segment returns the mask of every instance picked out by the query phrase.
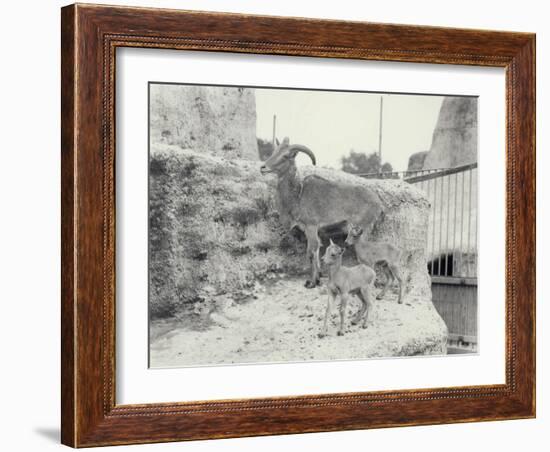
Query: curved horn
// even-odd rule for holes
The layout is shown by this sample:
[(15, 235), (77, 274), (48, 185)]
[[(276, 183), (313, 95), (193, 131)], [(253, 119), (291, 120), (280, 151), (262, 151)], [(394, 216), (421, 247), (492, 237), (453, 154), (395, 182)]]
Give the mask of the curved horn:
[(297, 145), (292, 145), (289, 147), (289, 151), (302, 152), (303, 152), (309, 156), (312, 161), (313, 165), (316, 165), (316, 160), (315, 156), (311, 150), (305, 146), (296, 144)]

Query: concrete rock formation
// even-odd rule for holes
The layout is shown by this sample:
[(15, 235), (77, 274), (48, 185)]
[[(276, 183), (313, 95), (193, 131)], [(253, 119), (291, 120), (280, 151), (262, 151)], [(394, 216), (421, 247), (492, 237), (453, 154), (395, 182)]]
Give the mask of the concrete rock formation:
[(408, 165), (407, 170), (410, 171), (419, 171), (423, 169), (424, 169), (424, 162), (425, 162), (428, 151), (421, 151), (413, 154), (409, 157)]
[(214, 155), (222, 155), (228, 158), (239, 158), (259, 160), (256, 139), (256, 111), (254, 91), (248, 88), (222, 87), (214, 89), (205, 86), (152, 84), (150, 88), (150, 143), (163, 143)]
[(477, 139), (478, 135), (477, 116), (477, 97), (445, 97), (442, 103), (437, 123), (433, 134), (432, 143), (429, 151), (423, 151), (412, 154), (409, 158), (408, 167), (409, 171), (457, 167), (477, 162)]
[(256, 282), (281, 272), (299, 273), (305, 262), (300, 247), (280, 224), (274, 205), (275, 187), (259, 174), (257, 163), (242, 159), (226, 159), (165, 144), (156, 144), (151, 147), (150, 164), (150, 193), (149, 210), (150, 232), (150, 292), (151, 314), (156, 317), (171, 315), (195, 302), (226, 293), (236, 298), (251, 294)]

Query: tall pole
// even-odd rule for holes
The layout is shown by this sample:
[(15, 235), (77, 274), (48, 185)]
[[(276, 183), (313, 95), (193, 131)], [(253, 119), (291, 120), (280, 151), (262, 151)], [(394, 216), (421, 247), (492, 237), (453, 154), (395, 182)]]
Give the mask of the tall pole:
[(381, 171), (382, 159), (382, 141), (383, 119), (383, 96), (381, 96), (380, 99), (379, 121), (379, 144), (378, 149), (379, 155), (380, 167), (379, 172)]
[(276, 141), (276, 115), (273, 115), (273, 130), (272, 143), (274, 150), (276, 146), (275, 139)]

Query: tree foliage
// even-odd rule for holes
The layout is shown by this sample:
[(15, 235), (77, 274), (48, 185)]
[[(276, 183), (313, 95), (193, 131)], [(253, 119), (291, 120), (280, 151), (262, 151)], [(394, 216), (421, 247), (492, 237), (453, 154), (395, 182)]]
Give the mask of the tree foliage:
[(369, 154), (362, 152), (357, 152), (352, 149), (348, 155), (341, 158), (342, 169), (343, 171), (355, 174), (369, 173), (388, 172), (392, 172), (393, 170), (392, 165), (388, 162), (381, 164), (381, 162), (378, 153), (374, 152)]

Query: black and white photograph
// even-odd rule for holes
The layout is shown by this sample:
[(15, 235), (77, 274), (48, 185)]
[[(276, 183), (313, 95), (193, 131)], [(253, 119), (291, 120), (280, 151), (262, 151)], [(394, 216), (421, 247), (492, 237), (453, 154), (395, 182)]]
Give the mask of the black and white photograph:
[(151, 368), (344, 360), (477, 353), (477, 307), (478, 218), (477, 211), (478, 99), (474, 96), (368, 92), (150, 82), (149, 87), (149, 364)]

